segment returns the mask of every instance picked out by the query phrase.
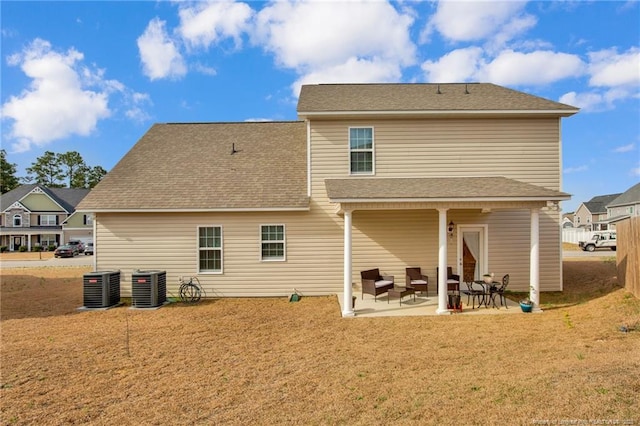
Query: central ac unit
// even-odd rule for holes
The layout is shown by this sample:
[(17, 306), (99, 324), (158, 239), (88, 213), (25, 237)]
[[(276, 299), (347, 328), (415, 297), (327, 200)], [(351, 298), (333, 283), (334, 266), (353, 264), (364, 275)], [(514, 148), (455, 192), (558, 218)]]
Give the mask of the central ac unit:
[(132, 275), (132, 303), (133, 307), (142, 308), (151, 308), (163, 305), (166, 301), (166, 271), (152, 270), (136, 270)]
[(120, 270), (114, 270), (112, 271), (97, 271), (84, 274), (83, 279), (83, 283), (84, 295), (83, 299), (85, 308), (105, 308), (117, 305), (120, 301)]

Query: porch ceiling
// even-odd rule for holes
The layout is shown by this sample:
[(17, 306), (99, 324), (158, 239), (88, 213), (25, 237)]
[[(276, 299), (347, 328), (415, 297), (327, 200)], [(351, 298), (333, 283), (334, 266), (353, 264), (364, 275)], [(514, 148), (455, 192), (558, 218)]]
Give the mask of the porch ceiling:
[(420, 202), (455, 202), (552, 202), (571, 199), (569, 194), (503, 177), (462, 177), (440, 178), (382, 178), (369, 177), (365, 178), (335, 179), (326, 179), (325, 184), (330, 202), (341, 203)]

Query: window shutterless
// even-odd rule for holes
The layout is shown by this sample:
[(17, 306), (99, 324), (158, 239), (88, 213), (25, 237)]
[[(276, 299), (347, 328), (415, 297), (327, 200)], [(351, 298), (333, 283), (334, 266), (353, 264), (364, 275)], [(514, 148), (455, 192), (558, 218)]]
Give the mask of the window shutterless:
[(198, 271), (201, 273), (222, 273), (223, 267), (223, 261), (222, 226), (202, 226), (198, 228)]
[(349, 144), (350, 166), (350, 174), (374, 174), (374, 144), (373, 127), (353, 127), (349, 129)]

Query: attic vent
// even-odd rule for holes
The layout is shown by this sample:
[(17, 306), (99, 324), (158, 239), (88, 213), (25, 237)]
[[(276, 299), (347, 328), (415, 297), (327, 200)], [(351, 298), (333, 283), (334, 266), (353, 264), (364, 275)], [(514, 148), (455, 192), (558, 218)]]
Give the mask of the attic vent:
[(132, 303), (133, 307), (142, 308), (152, 308), (162, 306), (166, 301), (166, 271), (151, 270), (147, 271), (136, 270), (132, 275)]

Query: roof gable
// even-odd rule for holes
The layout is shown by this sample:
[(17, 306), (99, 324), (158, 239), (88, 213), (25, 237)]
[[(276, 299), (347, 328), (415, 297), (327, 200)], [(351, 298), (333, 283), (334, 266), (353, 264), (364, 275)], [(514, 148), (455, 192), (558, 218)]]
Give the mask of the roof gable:
[[(31, 195), (35, 195), (48, 197), (52, 203), (48, 207), (57, 207), (62, 210), (68, 213), (72, 213), (78, 204), (91, 190), (83, 188), (51, 188), (38, 184), (28, 184), (22, 185), (0, 196), (0, 203), (3, 211), (8, 208), (5, 206), (10, 206), (19, 201), (28, 207), (29, 203), (28, 200)], [(54, 211), (58, 209), (47, 209), (45, 211)], [(32, 211), (43, 211), (37, 208)], [(30, 209), (34, 208), (31, 205)], [(49, 203), (45, 202), (45, 205)]]
[(545, 113), (563, 116), (571, 115), (578, 112), (578, 108), (489, 83), (453, 83), (449, 84), (323, 84), (302, 86), (297, 109), (300, 116), (329, 114), (366, 113), (388, 113), (392, 112), (415, 113), (467, 113), (471, 112), (484, 113), (495, 112)]
[(80, 204), (79, 209), (85, 211), (199, 211), (224, 210), (301, 209), (309, 209), (306, 180), (306, 124), (297, 122), (195, 123), (154, 125), (103, 179)]

